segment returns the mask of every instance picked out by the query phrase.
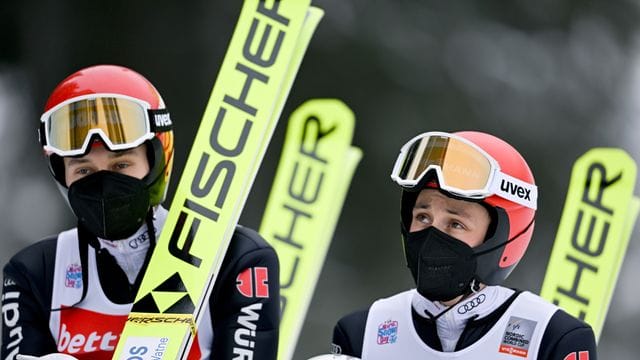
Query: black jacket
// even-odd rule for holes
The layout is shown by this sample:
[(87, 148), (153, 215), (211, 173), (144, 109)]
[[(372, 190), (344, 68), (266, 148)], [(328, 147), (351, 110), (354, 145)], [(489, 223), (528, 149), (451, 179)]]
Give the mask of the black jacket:
[[(253, 347), (242, 351), (253, 351), (253, 359), (275, 359), (277, 350), (280, 307), (279, 292), (279, 267), (276, 253), (257, 232), (238, 225), (230, 243), (209, 301), (214, 335), (212, 347), (212, 358), (229, 359), (234, 357), (234, 348), (242, 348), (234, 339), (234, 333), (239, 328), (238, 319), (242, 308), (258, 302), (263, 303), (258, 319), (253, 323), (257, 325)], [(39, 241), (17, 253), (4, 267), (3, 307), (6, 311), (2, 327), (1, 359), (12, 359), (15, 354), (43, 355), (58, 352), (49, 328), (50, 315), (57, 236)], [(108, 251), (97, 251), (91, 246), (88, 251), (96, 251), (99, 278), (104, 292), (111, 301), (118, 304), (128, 304), (133, 302), (140, 282), (130, 285), (125, 274)], [(243, 270), (256, 267), (267, 267), (269, 298), (246, 297), (238, 290), (237, 277)]]

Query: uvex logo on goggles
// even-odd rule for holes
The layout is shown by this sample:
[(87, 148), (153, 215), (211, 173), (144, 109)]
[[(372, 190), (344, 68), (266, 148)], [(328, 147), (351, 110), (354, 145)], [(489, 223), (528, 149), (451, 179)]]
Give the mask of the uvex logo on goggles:
[(500, 183), (500, 190), (505, 193), (508, 193), (519, 198), (526, 200), (531, 200), (531, 189), (528, 189), (520, 185), (513, 183), (506, 179), (502, 179)]
[(432, 171), (437, 177), (440, 188), (458, 196), (475, 199), (481, 199), (495, 194), (503, 198), (533, 209), (537, 207), (537, 187), (502, 172), (497, 161), (482, 149), (466, 139), (455, 135), (441, 132), (429, 132), (414, 137), (402, 147), (391, 174), (391, 178), (401, 186), (412, 189), (423, 185), (425, 175)]
[(156, 132), (170, 131), (173, 125), (167, 109), (151, 109), (148, 103), (135, 98), (117, 94), (91, 94), (77, 97), (61, 103), (44, 113), (41, 118), (40, 137), (45, 151), (55, 153), (61, 156), (74, 156), (84, 154), (93, 136), (99, 136), (110, 150), (122, 150), (135, 147), (152, 138)]
[(525, 182), (501, 172), (500, 171), (490, 188), (490, 192), (505, 199), (512, 201), (535, 210), (537, 207), (537, 186)]
[(156, 128), (169, 128), (172, 126), (172, 122), (169, 113), (167, 112), (160, 113), (156, 112), (155, 114), (154, 112), (154, 121)]

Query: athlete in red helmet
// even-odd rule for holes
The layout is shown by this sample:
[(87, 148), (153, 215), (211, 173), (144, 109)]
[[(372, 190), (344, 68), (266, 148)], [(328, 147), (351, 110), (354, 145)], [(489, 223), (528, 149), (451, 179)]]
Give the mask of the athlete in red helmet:
[(593, 331), (588, 325), (530, 292), (499, 286), (523, 257), (532, 235), (537, 201), (537, 188), (528, 165), (521, 155), (509, 144), (489, 134), (469, 131), (456, 133), (432, 132), (420, 134), (403, 145), (390, 177), (402, 188), (401, 207), (401, 230), (407, 263), (417, 288), (375, 302), (368, 310), (353, 313), (342, 318), (335, 327), (332, 348), (334, 353), (355, 356), (365, 359), (514, 359), (594, 360), (597, 356)]
[[(157, 238), (164, 224), (168, 212), (160, 205), (165, 197), (173, 159), (173, 124), (162, 98), (154, 86), (143, 76), (127, 68), (110, 65), (99, 65), (80, 70), (63, 80), (51, 94), (41, 118), (40, 137), (52, 174), (78, 220), (78, 226), (38, 242), (17, 253), (4, 268), (2, 348), (1, 359), (14, 359), (18, 354), (37, 356), (58, 353), (68, 354), (78, 359), (111, 359)], [(254, 359), (275, 359), (277, 349), (279, 318), (279, 271), (276, 253), (255, 231), (237, 226), (188, 359), (231, 359), (239, 354)]]

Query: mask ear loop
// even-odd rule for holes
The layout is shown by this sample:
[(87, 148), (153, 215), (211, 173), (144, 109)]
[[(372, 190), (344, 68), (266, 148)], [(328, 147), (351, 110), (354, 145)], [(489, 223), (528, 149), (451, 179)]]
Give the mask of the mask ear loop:
[(469, 293), (464, 297), (466, 297), (472, 293), (475, 294), (479, 292), (480, 290), (480, 283), (476, 281), (476, 278), (474, 277), (471, 282), (470, 285), (470, 293)]
[[(434, 315), (426, 309), (424, 309), (424, 313), (429, 319), (435, 323), (439, 318), (457, 306), (460, 303), (468, 298), (472, 294), (477, 294), (480, 290), (480, 282), (476, 281), (475, 276), (470, 283), (468, 288), (466, 292), (462, 295), (460, 299), (453, 304), (449, 306), (443, 311), (438, 314), (439, 315)], [(472, 320), (479, 316), (477, 314), (471, 317)]]

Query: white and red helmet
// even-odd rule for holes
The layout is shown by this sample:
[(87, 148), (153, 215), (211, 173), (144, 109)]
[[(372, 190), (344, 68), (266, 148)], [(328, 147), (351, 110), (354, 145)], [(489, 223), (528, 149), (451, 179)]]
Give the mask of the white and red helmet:
[(413, 207), (420, 190), (426, 187), (436, 188), (454, 198), (478, 202), (484, 205), (489, 211), (492, 221), (484, 243), (472, 249), (477, 256), (476, 277), (485, 284), (496, 285), (503, 282), (522, 258), (532, 237), (537, 200), (537, 188), (531, 171), (527, 163), (518, 151), (509, 144), (493, 135), (474, 131), (454, 132), (456, 133), (433, 132), (421, 134), (412, 139), (403, 146), (392, 173), (392, 179), (403, 188), (401, 204), (402, 235), (406, 237), (411, 221)]
[(62, 157), (71, 156), (81, 156), (87, 153), (95, 142), (100, 142), (110, 150), (114, 151), (130, 149), (146, 142), (150, 171), (144, 178), (150, 192), (150, 203), (155, 206), (164, 200), (172, 168), (174, 145), (172, 123), (162, 97), (153, 85), (144, 77), (131, 69), (114, 65), (97, 65), (82, 69), (72, 74), (59, 83), (50, 95), (41, 118), (40, 138), (45, 154), (49, 159), (51, 172), (65, 193), (66, 185)]

